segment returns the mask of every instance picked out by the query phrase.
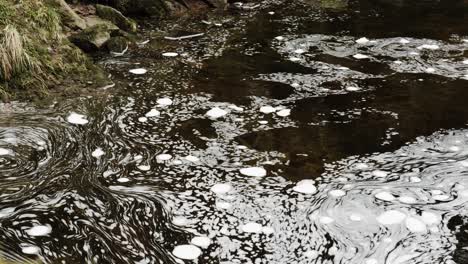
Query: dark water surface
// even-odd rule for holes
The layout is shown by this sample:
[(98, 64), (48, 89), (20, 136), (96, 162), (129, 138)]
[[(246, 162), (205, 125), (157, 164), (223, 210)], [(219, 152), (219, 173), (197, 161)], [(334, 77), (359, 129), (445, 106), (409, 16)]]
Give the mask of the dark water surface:
[[(468, 205), (468, 2), (419, 0), (299, 1), (269, 0), (231, 9), (223, 14), (210, 13), (157, 25), (142, 21), (141, 38), (151, 40), (121, 57), (102, 57), (99, 62), (111, 73), (116, 85), (105, 93), (55, 103), (45, 108), (19, 103), (0, 105), (0, 240), (6, 257), (20, 256), (40, 259), (47, 263), (254, 263), (354, 263), (359, 264), (448, 263), (468, 263), (466, 223)], [(202, 37), (179, 41), (163, 40), (163, 36), (177, 36), (205, 32)], [(147, 69), (146, 73), (138, 75), (129, 71), (138, 68)], [(167, 52), (176, 52), (176, 57), (162, 56)]]

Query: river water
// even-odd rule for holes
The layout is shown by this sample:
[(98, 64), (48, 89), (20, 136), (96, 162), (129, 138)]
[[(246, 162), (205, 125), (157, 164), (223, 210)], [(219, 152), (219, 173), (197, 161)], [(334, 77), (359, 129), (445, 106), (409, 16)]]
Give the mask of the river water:
[[(223, 13), (205, 13), (162, 23), (142, 21), (141, 40), (149, 40), (120, 57), (102, 56), (97, 60), (110, 73), (115, 87), (98, 89), (96, 94), (55, 102), (45, 108), (23, 103), (0, 104), (0, 243), (6, 259), (37, 259), (47, 263), (255, 263), (354, 263), (359, 264), (448, 263), (468, 263), (465, 217), (468, 209), (468, 34), (467, 1), (343, 0), (268, 1), (242, 4)], [(204, 36), (177, 41), (164, 40), (164, 36), (179, 37), (198, 33)]]

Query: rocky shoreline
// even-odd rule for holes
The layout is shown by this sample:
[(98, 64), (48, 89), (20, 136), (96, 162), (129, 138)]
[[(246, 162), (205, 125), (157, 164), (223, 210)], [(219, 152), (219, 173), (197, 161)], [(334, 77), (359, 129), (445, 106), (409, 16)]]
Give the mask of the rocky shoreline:
[(32, 1), (10, 0), (0, 1), (0, 40), (2, 44), (0, 48), (0, 95), (3, 102), (15, 99), (34, 101), (40, 100), (51, 95), (59, 96), (82, 93), (84, 89), (92, 90), (98, 87), (102, 87), (109, 83), (104, 71), (94, 64), (90, 55), (99, 52), (106, 52), (118, 57), (139, 44), (137, 36), (138, 25), (135, 19), (156, 21), (173, 16), (180, 16), (202, 10), (221, 9), (227, 8), (227, 0), (144, 0), (130, 1), (126, 0), (90, 1), (73, 0), (69, 1), (61, 0), (36, 0)]

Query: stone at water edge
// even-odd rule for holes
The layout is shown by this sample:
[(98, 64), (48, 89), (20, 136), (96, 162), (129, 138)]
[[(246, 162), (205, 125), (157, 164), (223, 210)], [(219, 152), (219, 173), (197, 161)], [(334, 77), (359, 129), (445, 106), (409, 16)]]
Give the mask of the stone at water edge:
[(98, 4), (94, 7), (96, 7), (96, 14), (100, 17), (102, 18), (110, 21), (122, 30), (130, 32), (136, 32), (137, 28), (137, 25), (135, 21), (126, 17), (119, 11), (109, 6), (106, 6)]

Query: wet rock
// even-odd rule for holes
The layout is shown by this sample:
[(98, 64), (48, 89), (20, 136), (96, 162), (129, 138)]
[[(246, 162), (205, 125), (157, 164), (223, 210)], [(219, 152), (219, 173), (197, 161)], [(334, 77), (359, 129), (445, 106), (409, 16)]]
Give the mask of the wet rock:
[[(176, 8), (177, 2), (173, 1), (159, 0), (110, 0), (106, 1), (106, 5), (111, 6), (115, 8), (124, 14), (138, 15), (161, 16), (171, 11), (171, 8)], [(98, 1), (92, 1), (97, 3)]]
[(110, 21), (120, 28), (120, 29), (131, 32), (135, 32), (137, 30), (137, 26), (136, 22), (126, 17), (119, 11), (111, 7), (98, 4), (96, 6), (96, 12), (98, 16), (104, 19), (106, 19)]
[(70, 41), (80, 48), (86, 52), (93, 52), (97, 51), (103, 47), (110, 39), (113, 32), (119, 29), (115, 26), (104, 24), (99, 24), (88, 28), (70, 37)]
[(219, 8), (225, 8), (227, 5), (227, 0), (206, 0), (206, 2), (207, 2), (214, 7)]
[(107, 41), (106, 46), (109, 52), (114, 53), (123, 53), (128, 47), (128, 41), (125, 37), (119, 36), (115, 36), (117, 37), (112, 37)]

